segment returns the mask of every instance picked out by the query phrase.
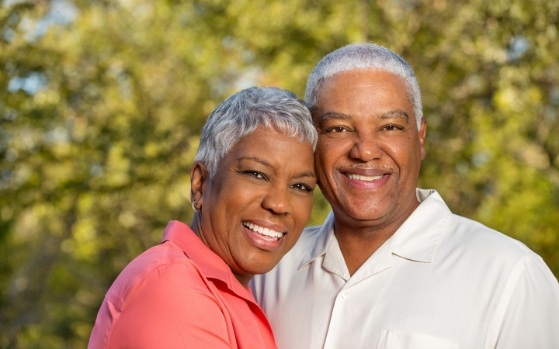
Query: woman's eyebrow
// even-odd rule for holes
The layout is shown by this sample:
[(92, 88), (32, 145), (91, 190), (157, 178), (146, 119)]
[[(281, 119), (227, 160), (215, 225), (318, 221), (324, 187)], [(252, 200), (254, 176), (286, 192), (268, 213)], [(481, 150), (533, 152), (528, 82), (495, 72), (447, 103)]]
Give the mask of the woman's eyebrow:
[(261, 164), (267, 167), (273, 167), (273, 166), (270, 162), (263, 158), (255, 156), (244, 156), (239, 158), (238, 157), (237, 161), (253, 161)]

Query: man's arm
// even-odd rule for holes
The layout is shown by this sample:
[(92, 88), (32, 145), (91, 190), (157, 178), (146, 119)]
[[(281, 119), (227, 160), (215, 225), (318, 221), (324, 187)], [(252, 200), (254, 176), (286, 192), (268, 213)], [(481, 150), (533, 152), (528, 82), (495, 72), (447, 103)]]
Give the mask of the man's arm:
[(559, 348), (559, 283), (547, 266), (538, 255), (526, 256), (518, 265), (509, 280), (503, 299), (497, 312), (497, 317), (493, 323), (486, 348), (520, 349), (529, 348)]

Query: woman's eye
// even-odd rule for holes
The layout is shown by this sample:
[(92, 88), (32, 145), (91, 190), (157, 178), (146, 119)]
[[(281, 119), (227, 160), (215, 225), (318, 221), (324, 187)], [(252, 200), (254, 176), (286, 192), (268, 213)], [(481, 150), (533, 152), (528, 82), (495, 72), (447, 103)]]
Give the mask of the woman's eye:
[(309, 192), (309, 193), (314, 191), (314, 188), (306, 184), (302, 183), (299, 183), (292, 185), (292, 187), (298, 190), (304, 191), (305, 192)]
[(242, 173), (251, 177), (258, 179), (266, 179), (266, 176), (260, 172), (256, 171), (252, 171), (248, 170), (250, 171), (243, 171)]

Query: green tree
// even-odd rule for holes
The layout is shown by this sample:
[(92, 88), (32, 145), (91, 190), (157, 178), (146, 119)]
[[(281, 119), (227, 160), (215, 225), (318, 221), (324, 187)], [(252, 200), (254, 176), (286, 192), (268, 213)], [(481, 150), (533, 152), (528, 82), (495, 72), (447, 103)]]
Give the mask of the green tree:
[[(559, 104), (557, 27), (559, 3), (544, 0), (488, 1), (359, 0), (353, 2), (297, 0), (248, 1), (200, 0), (42, 1), (5, 1), (0, 8), (0, 254), (0, 348), (68, 348), (85, 347), (101, 299), (117, 273), (137, 254), (158, 242), (166, 222), (175, 218), (189, 223), (189, 171), (203, 120), (223, 98), (243, 87), (254, 84), (279, 86), (303, 95), (306, 78), (322, 55), (349, 42), (374, 41), (398, 51), (415, 67), (423, 92), (425, 115), (428, 121), (427, 157), (422, 170), (421, 185), (438, 189), (455, 212), (470, 217), (521, 240), (541, 255), (559, 276), (559, 245), (557, 228), (559, 203)], [(319, 224), (329, 209), (318, 192), (310, 224)]]

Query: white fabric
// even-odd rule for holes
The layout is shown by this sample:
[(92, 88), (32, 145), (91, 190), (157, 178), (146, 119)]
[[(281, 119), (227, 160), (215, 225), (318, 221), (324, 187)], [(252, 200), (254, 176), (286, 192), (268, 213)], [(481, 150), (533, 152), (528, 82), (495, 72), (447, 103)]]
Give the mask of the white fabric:
[(296, 245), (270, 273), (253, 277), (252, 286), (255, 296), (271, 322), (279, 349), (433, 348), (504, 348), (508, 349), (547, 348), (559, 349), (559, 284), (542, 259), (521, 243), (471, 220), (452, 214), (437, 191), (417, 190), (418, 197), (422, 203), (395, 234), (380, 247), (354, 275), (350, 277), (332, 228), (333, 216), (329, 216), (322, 227), (307, 228)]

